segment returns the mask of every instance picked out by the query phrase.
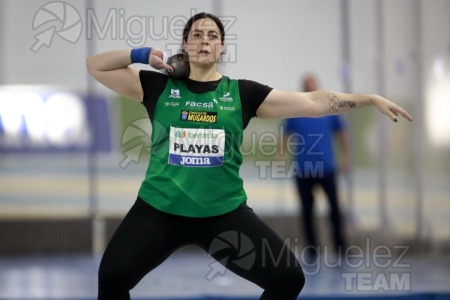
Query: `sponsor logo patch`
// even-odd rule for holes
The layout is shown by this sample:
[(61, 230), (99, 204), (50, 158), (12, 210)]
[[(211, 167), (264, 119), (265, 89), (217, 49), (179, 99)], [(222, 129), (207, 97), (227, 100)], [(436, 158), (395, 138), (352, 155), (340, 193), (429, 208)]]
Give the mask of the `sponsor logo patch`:
[(187, 121), (195, 122), (210, 123), (216, 123), (217, 121), (217, 112), (196, 111), (182, 110), (180, 114), (180, 120)]
[(230, 96), (230, 92), (225, 92), (227, 93), (224, 93), (222, 97), (219, 98), (220, 101), (225, 102), (232, 102), (235, 100)]
[(171, 89), (171, 94), (170, 92), (169, 98), (177, 99), (181, 99), (181, 97), (179, 89)]
[(214, 108), (214, 103), (217, 103), (217, 100), (213, 99), (216, 101), (205, 102), (187, 101), (185, 102), (185, 106), (188, 107), (195, 108), (212, 109)]

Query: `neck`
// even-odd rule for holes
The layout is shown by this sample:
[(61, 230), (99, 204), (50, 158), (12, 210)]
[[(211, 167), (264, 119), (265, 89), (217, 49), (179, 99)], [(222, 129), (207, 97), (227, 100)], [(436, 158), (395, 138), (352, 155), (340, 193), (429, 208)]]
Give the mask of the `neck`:
[(191, 79), (197, 81), (202, 81), (202, 82), (219, 80), (222, 76), (221, 74), (217, 72), (217, 69), (215, 64), (212, 66), (199, 66), (191, 63), (190, 66), (190, 70), (189, 79)]

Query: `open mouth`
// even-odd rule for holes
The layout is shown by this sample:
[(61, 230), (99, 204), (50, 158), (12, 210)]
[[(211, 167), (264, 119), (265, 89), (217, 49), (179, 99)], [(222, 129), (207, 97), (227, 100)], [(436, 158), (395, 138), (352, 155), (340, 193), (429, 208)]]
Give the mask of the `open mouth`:
[(210, 52), (206, 50), (200, 50), (199, 53), (202, 54), (210, 54)]

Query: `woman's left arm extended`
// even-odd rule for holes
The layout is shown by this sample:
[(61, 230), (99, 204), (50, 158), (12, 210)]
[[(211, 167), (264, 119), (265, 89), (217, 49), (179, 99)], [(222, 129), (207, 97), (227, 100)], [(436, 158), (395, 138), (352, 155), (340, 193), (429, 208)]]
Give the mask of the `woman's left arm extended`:
[(372, 94), (350, 94), (331, 91), (295, 92), (290, 92), (273, 89), (259, 107), (256, 114), (260, 118), (277, 118), (281, 119), (299, 117), (316, 117), (335, 114), (340, 114), (371, 105), (375, 106), (380, 111), (396, 122), (399, 114), (411, 122), (413, 118), (402, 108), (394, 103), (378, 95)]

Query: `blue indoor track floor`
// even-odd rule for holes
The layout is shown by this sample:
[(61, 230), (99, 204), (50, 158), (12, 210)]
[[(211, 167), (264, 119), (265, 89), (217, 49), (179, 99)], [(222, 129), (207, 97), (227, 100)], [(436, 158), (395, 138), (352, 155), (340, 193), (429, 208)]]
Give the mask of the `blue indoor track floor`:
[[(364, 259), (360, 258), (356, 261), (319, 258), (316, 264), (304, 267), (306, 278), (306, 285), (299, 299), (388, 299), (440, 300), (450, 299), (450, 257), (432, 258), (415, 254), (385, 261)], [(0, 300), (52, 299), (90, 300), (96, 299), (97, 285), (97, 273), (100, 257), (87, 255), (13, 256), (0, 258)], [(167, 260), (139, 283), (131, 292), (132, 299), (258, 299), (262, 291), (259, 287), (238, 277), (229, 271), (222, 268), (203, 252), (189, 249), (176, 252)]]

